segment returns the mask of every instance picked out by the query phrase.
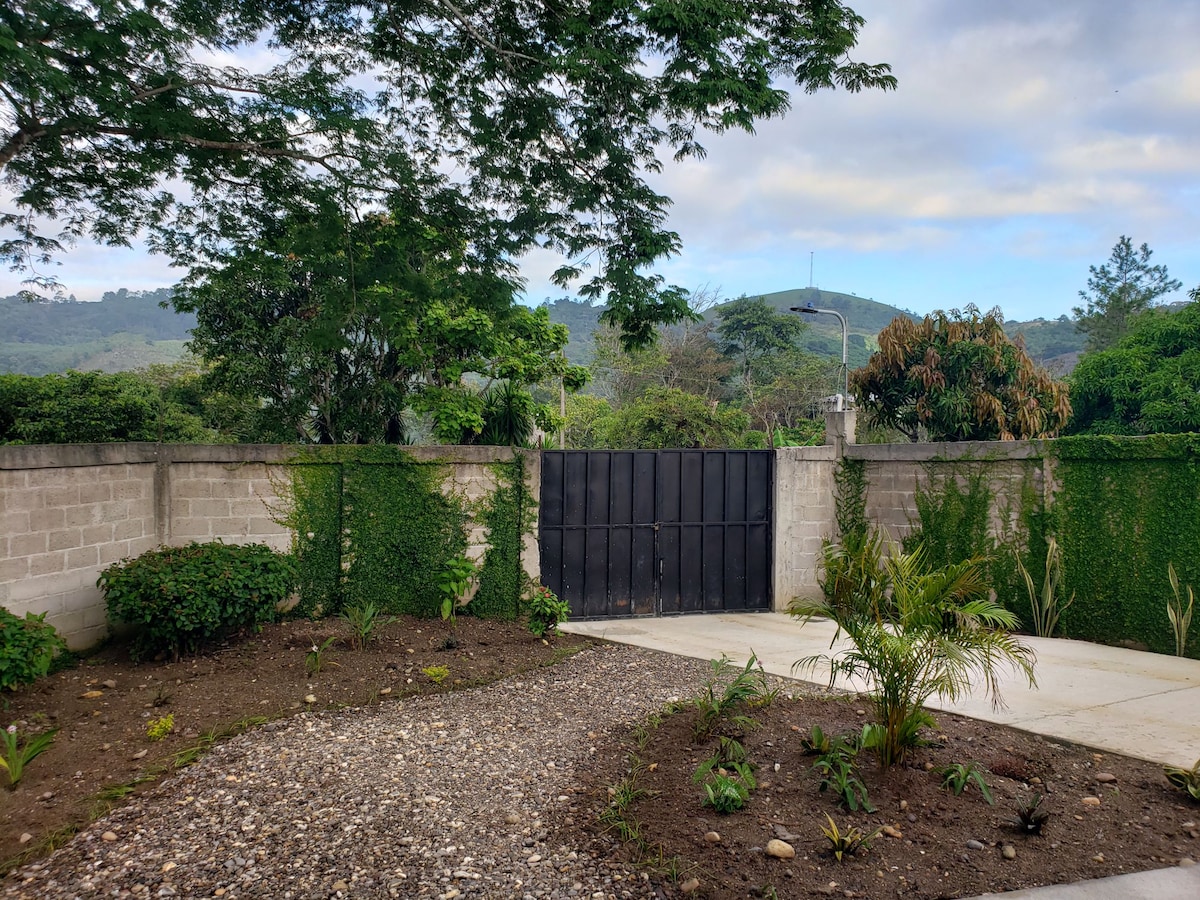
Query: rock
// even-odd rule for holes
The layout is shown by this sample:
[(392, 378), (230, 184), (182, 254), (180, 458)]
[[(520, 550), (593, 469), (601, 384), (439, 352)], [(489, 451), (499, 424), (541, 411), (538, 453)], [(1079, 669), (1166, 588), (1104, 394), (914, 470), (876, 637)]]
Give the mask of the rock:
[(148, 754), (148, 749), (145, 748), (137, 752), (130, 757), (135, 760), (144, 758)]
[(935, 765), (930, 761), (926, 761), (924, 765), (925, 771), (932, 771)]
[(881, 830), (883, 834), (889, 837), (898, 839), (902, 837), (902, 832), (897, 828), (891, 825), (884, 825)]
[(520, 815), (514, 812), (510, 812), (506, 815), (505, 820), (506, 824), (511, 824), (509, 825), (518, 824), (521, 820)]
[(317, 698), (314, 694), (309, 694), (304, 697), (304, 702), (307, 704), (314, 704), (317, 702)]
[(1103, 852), (1098, 853), (1091, 857), (1091, 860), (1098, 863), (1102, 863), (1106, 861)]
[(103, 691), (97, 690), (90, 690), (80, 695), (80, 699), (97, 699), (103, 696)]
[(102, 841), (111, 842), (115, 841), (119, 838), (114, 832), (110, 831), (105, 831), (101, 836)]
[(542, 860), (542, 855), (534, 853), (527, 858), (526, 862), (530, 864), (536, 864)]
[(973, 850), (980, 851), (984, 849), (983, 843), (977, 840), (974, 839), (966, 841), (966, 848)]
[(1101, 772), (1095, 776), (1095, 780), (1099, 783), (1105, 784), (1117, 782), (1117, 778), (1113, 773)]
[(1089, 806), (1097, 806), (1101, 805), (1101, 798), (1094, 796), (1086, 796), (1082, 798), (1082, 804)]
[(22, 844), (28, 843), (32, 838), (31, 834), (27, 832), (20, 834), (19, 843)]
[(680, 891), (685, 894), (690, 894), (696, 891), (700, 887), (700, 883), (699, 879), (694, 877), (684, 882), (680, 887)]
[(1179, 867), (1188, 868), (1193, 867), (1197, 864), (1194, 860), (1188, 857), (1184, 857), (1179, 860), (1178, 865)]
[(161, 869), (162, 873), (166, 873), (171, 871), (177, 867), (177, 863), (172, 861), (164, 864)]
[(704, 836), (705, 841), (710, 844), (717, 844), (721, 842), (721, 837), (719, 833), (715, 831), (708, 831)]
[(117, 687), (117, 681), (110, 679), (103, 681), (102, 686), (110, 690), (115, 690)]
[(784, 841), (777, 839), (772, 839), (767, 843), (766, 850), (767, 855), (781, 859), (791, 859), (795, 857), (795, 851), (792, 845)]
[(336, 891), (345, 892), (349, 890), (349, 886), (347, 882), (343, 880), (339, 880), (334, 882), (332, 886), (332, 890)]
[(899, 811), (906, 811), (909, 805), (907, 800), (901, 800), (899, 803)]
[(1005, 844), (1002, 848), (1002, 855), (1007, 860), (1011, 860), (1016, 858), (1017, 852), (1014, 846), (1010, 844)]

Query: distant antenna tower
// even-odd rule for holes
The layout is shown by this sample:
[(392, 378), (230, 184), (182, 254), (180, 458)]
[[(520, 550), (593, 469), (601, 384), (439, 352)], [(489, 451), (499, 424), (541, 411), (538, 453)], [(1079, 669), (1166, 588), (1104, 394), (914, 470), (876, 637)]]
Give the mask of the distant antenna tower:
[(811, 289), (813, 286), (813, 278), (814, 256), (814, 252), (810, 250), (810, 277), (808, 287)]

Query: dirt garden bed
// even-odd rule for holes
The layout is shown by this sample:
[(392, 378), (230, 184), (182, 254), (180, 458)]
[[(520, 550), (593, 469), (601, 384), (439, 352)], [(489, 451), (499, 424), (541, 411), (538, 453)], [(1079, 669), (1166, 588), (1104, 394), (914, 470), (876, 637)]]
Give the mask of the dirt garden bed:
[[(663, 718), (661, 723), (608, 745), (588, 787), (593, 805), (587, 835), (594, 850), (624, 860), (640, 859), (656, 871), (663, 895), (714, 898), (902, 897), (957, 898), (1109, 876), (1182, 864), (1200, 856), (1200, 806), (1167, 785), (1161, 766), (958, 716), (939, 715), (931, 746), (915, 750), (905, 765), (881, 773), (871, 752), (860, 753), (860, 775), (875, 811), (848, 811), (831, 790), (819, 791), (821, 776), (800, 743), (816, 723), (830, 735), (860, 732), (871, 710), (864, 698), (785, 697), (749, 713), (759, 725), (738, 734), (758, 781), (744, 810), (723, 815), (702, 804), (703, 788), (692, 780), (697, 768), (717, 751), (719, 735), (700, 742), (694, 738), (695, 710), (688, 708)], [(822, 831), (829, 815), (842, 831), (856, 827), (869, 834), (881, 829), (867, 847), (837, 862)], [(943, 787), (940, 770), (955, 764), (977, 763), (995, 802), (990, 806), (973, 780), (960, 796)], [(1050, 814), (1039, 835), (1025, 834), (1016, 824), (1016, 810), (1041, 794), (1039, 810)], [(613, 813), (614, 790), (629, 795), (638, 797), (624, 812), (624, 826)], [(780, 859), (769, 854), (771, 840), (787, 842), (795, 857)], [(617, 836), (630, 828), (639, 836), (623, 843)]]

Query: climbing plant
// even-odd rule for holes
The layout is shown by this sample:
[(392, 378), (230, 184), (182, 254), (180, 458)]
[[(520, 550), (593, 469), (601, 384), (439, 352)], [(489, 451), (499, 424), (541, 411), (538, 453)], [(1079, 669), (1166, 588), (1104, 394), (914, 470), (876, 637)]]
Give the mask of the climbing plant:
[[(1082, 436), (1059, 439), (1050, 446), (1056, 460), (1055, 510), (1066, 575), (1064, 593), (1075, 592), (1079, 600), (1061, 617), (1064, 631), (1074, 637), (1111, 642), (1129, 640), (1163, 653), (1174, 653), (1174, 641), (1166, 614), (1166, 601), (1171, 593), (1167, 567), (1173, 562), (1181, 583), (1200, 583), (1200, 562), (1195, 549), (1200, 546), (1200, 435), (1189, 434), (1138, 437)], [(1200, 643), (1194, 634), (1186, 649), (1189, 656), (1200, 657)]]
[(523, 582), (521, 555), (525, 531), (536, 525), (535, 506), (525, 485), (526, 469), (524, 458), (518, 454), (511, 462), (495, 463), (492, 467), (498, 486), (476, 515), (485, 528), (488, 546), (482, 561), (479, 589), (469, 608), (470, 613), (483, 617), (510, 620), (517, 618)]
[(467, 526), (472, 519), (484, 527), (489, 545), (480, 570), (480, 589), (464, 613), (515, 619), (520, 595), (522, 531), (532, 520), (522, 458), (492, 465), (498, 487), (479, 504), (470, 504), (454, 491), (445, 489), (450, 465), (441, 461), (417, 461), (397, 447), (347, 446), (310, 448), (291, 461), (291, 507), (282, 520), (294, 531), (300, 595), (292, 614), (307, 616), (339, 614), (349, 606), (372, 604), (388, 614), (439, 615), (436, 581), (447, 561), (464, 553), (467, 546)]

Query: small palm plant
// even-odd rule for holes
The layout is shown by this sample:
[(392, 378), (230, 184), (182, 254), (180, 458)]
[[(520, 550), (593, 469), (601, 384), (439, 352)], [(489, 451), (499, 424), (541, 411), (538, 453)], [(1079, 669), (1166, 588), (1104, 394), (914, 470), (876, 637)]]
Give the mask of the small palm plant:
[(805, 621), (817, 617), (831, 619), (837, 627), (835, 641), (844, 634), (853, 647), (832, 655), (823, 654), (799, 660), (794, 667), (811, 669), (821, 662), (830, 663), (832, 685), (839, 676), (867, 679), (874, 693), (872, 699), (879, 731), (876, 747), (881, 768), (888, 768), (902, 761), (928, 714), (921, 707), (933, 696), (953, 702), (978, 684), (997, 707), (1002, 704), (999, 677), (1002, 666), (1013, 666), (1035, 685), (1033, 652), (1010, 633), (1017, 623), (1015, 615), (991, 599), (982, 560), (972, 559), (927, 572), (924, 551), (919, 547), (912, 553), (898, 553), (885, 560), (885, 579), (891, 589), (885, 601), (872, 587), (852, 593), (854, 602), (796, 599), (789, 605), (789, 613)]

